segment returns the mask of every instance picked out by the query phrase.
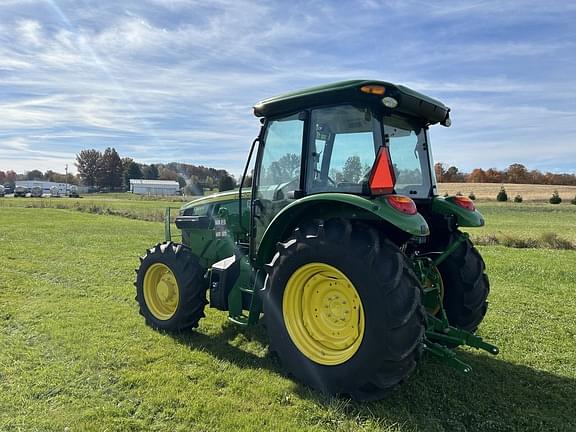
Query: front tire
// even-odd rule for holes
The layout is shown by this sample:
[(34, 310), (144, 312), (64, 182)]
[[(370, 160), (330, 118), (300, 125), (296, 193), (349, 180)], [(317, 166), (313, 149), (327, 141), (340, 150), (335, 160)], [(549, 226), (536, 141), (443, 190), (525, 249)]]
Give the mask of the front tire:
[(419, 284), (405, 257), (395, 244), (379, 235), (377, 231), (365, 225), (353, 224), (346, 220), (333, 219), (305, 229), (300, 227), (289, 240), (279, 244), (279, 250), (268, 266), (269, 273), (263, 292), (263, 304), (271, 351), (276, 352), (287, 371), (303, 383), (326, 394), (347, 394), (358, 400), (376, 400), (382, 398), (393, 387), (408, 377), (414, 369), (421, 353), (425, 323)]
[(166, 242), (149, 249), (145, 256), (141, 257), (141, 266), (137, 269), (136, 288), (136, 299), (140, 307), (140, 314), (144, 317), (147, 324), (153, 328), (175, 332), (191, 328), (197, 327), (200, 319), (204, 317), (204, 308), (207, 303), (206, 296), (207, 284), (203, 276), (204, 272), (196, 257), (187, 246), (170, 242)]

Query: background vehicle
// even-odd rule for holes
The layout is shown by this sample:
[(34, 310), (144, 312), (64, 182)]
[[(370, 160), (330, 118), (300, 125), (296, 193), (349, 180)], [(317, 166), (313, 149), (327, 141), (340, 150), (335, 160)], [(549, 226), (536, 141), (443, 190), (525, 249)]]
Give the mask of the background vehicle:
[(60, 195), (59, 188), (56, 186), (54, 186), (50, 188), (50, 196), (53, 197), (60, 197)]
[(68, 197), (73, 198), (77, 198), (79, 197), (78, 188), (76, 185), (71, 185), (68, 190)]
[(424, 350), (466, 373), (472, 370), (448, 348), (466, 344), (496, 354), (499, 350), (473, 334), (486, 313), (489, 284), (482, 257), (459, 227), (483, 226), (484, 220), (470, 199), (457, 196), (442, 198), (437, 193), (428, 128), (433, 124), (450, 125), (449, 109), (442, 103), (402, 86), (379, 81), (346, 81), (295, 92), (262, 101), (253, 110), (262, 121), (261, 131), (251, 148), (243, 179), (257, 144), (252, 189), (204, 197), (183, 206), (175, 224), (182, 232), (182, 243), (171, 242), (169, 213), (166, 219), (166, 241), (153, 247), (142, 257), (135, 284), (141, 313), (151, 327), (175, 332), (197, 326), (207, 304), (216, 309), (228, 311), (230, 321), (242, 326), (255, 325), (263, 311), (271, 350), (278, 355), (286, 371), (304, 383), (327, 394), (347, 394), (358, 400), (379, 399), (412, 373)]
[(5, 189), (3, 185), (0, 185), (0, 197), (4, 197), (5, 195)]
[(41, 187), (39, 186), (33, 186), (30, 190), (30, 196), (33, 197), (42, 197), (43, 193), (43, 191)]
[(14, 197), (25, 197), (28, 192), (28, 190), (26, 187), (20, 186), (15, 186), (14, 191)]

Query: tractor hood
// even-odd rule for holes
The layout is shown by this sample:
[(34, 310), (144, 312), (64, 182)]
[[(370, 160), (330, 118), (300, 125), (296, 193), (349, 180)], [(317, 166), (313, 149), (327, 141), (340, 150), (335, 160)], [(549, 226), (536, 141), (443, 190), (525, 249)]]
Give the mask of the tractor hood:
[[(180, 208), (180, 212), (182, 213), (187, 209), (215, 203), (226, 202), (237, 200), (239, 195), (239, 190), (235, 189), (237, 190), (232, 190), (201, 197), (191, 201), (185, 204)], [(247, 188), (242, 190), (242, 199), (249, 199), (251, 195), (251, 189)]]

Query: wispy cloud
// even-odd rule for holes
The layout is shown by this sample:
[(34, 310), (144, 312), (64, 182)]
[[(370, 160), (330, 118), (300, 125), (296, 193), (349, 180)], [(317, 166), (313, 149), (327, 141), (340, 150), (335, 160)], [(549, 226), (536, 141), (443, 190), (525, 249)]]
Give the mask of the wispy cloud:
[[(258, 121), (251, 116), (251, 106), (260, 99), (300, 87), (349, 78), (374, 78), (403, 83), (447, 102), (453, 109), (454, 127), (433, 129), (438, 159), (469, 169), (477, 165), (502, 167), (516, 161), (535, 167), (576, 170), (576, 163), (559, 163), (569, 159), (575, 162), (574, 143), (576, 72), (574, 19), (576, 10), (573, 4), (507, 1), (445, 2), (367, 0), (340, 4), (319, 1), (259, 2), (244, 0), (138, 0), (93, 2), (65, 0), (4, 0), (0, 5), (0, 169), (30, 170), (35, 168), (61, 170), (64, 164), (73, 165), (75, 154), (84, 148), (115, 147), (121, 154), (145, 162), (178, 161), (217, 166), (238, 173), (242, 169), (248, 146), (258, 130)], [(547, 141), (546, 157), (541, 157), (543, 139)]]

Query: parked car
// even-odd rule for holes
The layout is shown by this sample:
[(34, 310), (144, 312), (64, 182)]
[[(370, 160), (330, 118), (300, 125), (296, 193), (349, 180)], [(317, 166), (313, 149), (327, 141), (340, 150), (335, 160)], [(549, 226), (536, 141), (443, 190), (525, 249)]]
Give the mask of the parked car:
[(22, 186), (16, 186), (14, 189), (14, 197), (26, 197), (27, 192), (28, 194), (28, 190), (26, 187)]
[(50, 189), (50, 196), (53, 197), (60, 197), (60, 192), (58, 187), (56, 186), (52, 186)]
[(43, 193), (43, 191), (42, 187), (38, 186), (33, 186), (31, 189), (31, 197), (42, 197)]
[(0, 185), (0, 197), (4, 197), (5, 195), (5, 189), (3, 185)]
[(5, 195), (8, 195), (13, 193), (14, 191), (13, 187), (10, 185), (9, 184), (5, 184), (4, 187), (4, 191)]

